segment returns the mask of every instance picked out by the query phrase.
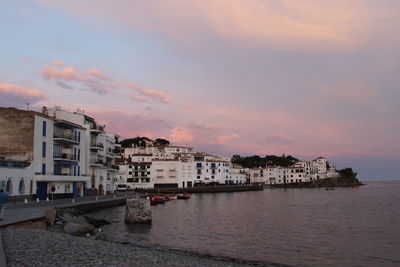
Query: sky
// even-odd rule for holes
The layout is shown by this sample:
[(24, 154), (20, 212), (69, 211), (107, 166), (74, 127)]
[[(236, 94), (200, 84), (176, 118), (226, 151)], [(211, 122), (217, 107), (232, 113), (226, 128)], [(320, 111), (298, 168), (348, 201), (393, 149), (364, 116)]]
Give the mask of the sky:
[(400, 179), (397, 169), (400, 158), (400, 0), (162, 0), (95, 0), (28, 0), (24, 1), (2, 0), (0, 6), (0, 106), (27, 109), (40, 110), (41, 106), (60, 106), (67, 110), (74, 111), (79, 108), (106, 126), (106, 130), (127, 137), (146, 136), (152, 138), (165, 138), (178, 145), (189, 145), (197, 150), (228, 156), (235, 154), (248, 155), (289, 155), (308, 160), (322, 155), (335, 162), (339, 168), (352, 167), (362, 180), (379, 180)]

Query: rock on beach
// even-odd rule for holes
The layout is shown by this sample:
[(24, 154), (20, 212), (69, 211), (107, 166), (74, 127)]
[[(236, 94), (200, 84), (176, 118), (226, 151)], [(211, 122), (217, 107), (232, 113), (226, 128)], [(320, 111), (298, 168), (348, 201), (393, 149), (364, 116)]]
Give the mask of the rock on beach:
[(152, 221), (152, 213), (149, 201), (148, 199), (137, 198), (135, 197), (126, 200), (125, 222), (130, 223), (151, 223)]

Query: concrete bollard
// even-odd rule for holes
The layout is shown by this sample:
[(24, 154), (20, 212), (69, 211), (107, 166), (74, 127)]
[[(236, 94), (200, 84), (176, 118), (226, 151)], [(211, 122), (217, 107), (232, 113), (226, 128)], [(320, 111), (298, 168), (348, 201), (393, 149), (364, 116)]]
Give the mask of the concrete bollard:
[(114, 199), (116, 199), (116, 195), (114, 193)]
[(46, 201), (49, 202), (49, 198), (47, 196)]
[(25, 197), (24, 202), (26, 205), (28, 202), (28, 201)]
[(152, 221), (152, 212), (149, 199), (144, 199), (133, 197), (135, 198), (130, 198), (126, 200), (125, 222), (130, 223), (151, 223)]
[(73, 203), (75, 203), (75, 199), (73, 197), (72, 202)]
[(96, 201), (98, 201), (98, 196), (96, 196)]
[(38, 197), (37, 199), (36, 197), (36, 202), (39, 203), (40, 202)]

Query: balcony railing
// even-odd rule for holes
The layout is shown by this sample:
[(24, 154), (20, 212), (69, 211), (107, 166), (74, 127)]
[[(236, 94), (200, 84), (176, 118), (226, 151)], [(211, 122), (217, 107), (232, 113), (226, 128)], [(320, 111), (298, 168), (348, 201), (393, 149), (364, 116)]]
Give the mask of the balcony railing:
[(68, 153), (64, 153), (60, 154), (56, 154), (52, 157), (56, 160), (67, 160), (78, 161), (78, 159), (77, 155), (72, 154)]
[(94, 134), (98, 134), (99, 133), (104, 132), (104, 126), (97, 125), (93, 125), (90, 129), (90, 132)]
[(91, 143), (90, 148), (93, 149), (98, 149), (100, 150), (104, 148), (104, 145), (102, 143), (92, 142)]
[(78, 137), (75, 136), (75, 135), (63, 133), (55, 132), (54, 131), (53, 138), (57, 139), (61, 139), (77, 143), (79, 143)]
[(101, 165), (101, 167), (104, 163), (103, 160), (98, 159), (96, 160), (90, 160), (90, 165)]

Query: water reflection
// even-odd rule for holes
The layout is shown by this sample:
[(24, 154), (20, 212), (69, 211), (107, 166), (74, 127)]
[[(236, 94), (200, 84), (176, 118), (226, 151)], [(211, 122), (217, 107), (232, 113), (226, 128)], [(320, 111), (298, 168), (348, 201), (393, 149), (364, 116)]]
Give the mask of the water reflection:
[(152, 228), (152, 224), (133, 224), (125, 223), (126, 228), (129, 232), (134, 234), (145, 235), (150, 233)]
[(124, 207), (120, 207), (99, 211), (96, 216), (115, 222), (105, 227), (105, 233), (109, 239), (144, 244), (160, 244), (168, 247), (234, 257), (250, 260), (270, 261), (299, 266), (381, 266), (400, 265), (399, 245), (400, 225), (400, 210), (398, 206), (400, 199), (400, 182), (395, 183), (372, 183), (359, 189), (341, 188), (331, 191), (320, 189), (302, 189), (268, 190), (257, 192), (225, 193), (215, 194), (194, 194), (191, 199), (186, 201), (178, 200), (170, 201), (165, 205), (152, 207), (153, 225), (126, 225), (124, 221)]

